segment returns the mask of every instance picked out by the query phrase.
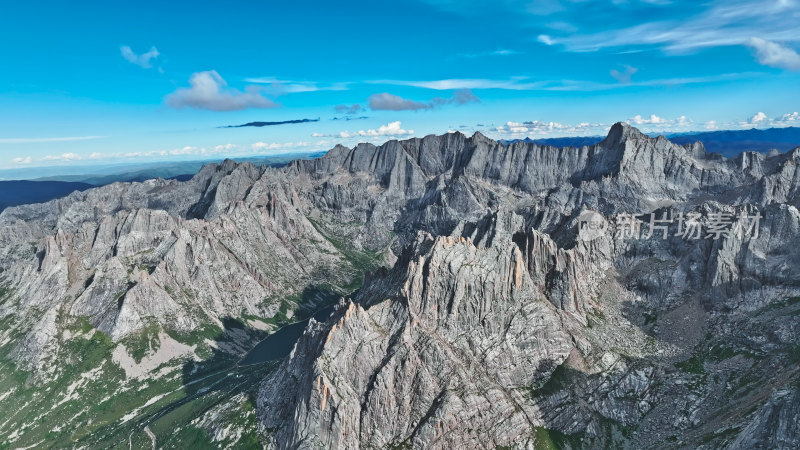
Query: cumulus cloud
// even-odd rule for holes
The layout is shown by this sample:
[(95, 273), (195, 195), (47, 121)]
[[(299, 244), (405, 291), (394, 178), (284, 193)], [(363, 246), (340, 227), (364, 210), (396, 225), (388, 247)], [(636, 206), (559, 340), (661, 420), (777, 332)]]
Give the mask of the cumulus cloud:
[(185, 107), (218, 111), (230, 111), (254, 108), (270, 108), (277, 107), (276, 103), (262, 95), (259, 88), (254, 86), (248, 86), (245, 93), (228, 87), (224, 79), (215, 71), (196, 72), (190, 77), (190, 88), (180, 88), (166, 97), (166, 104), (173, 108), (180, 109)]
[(396, 121), (381, 126), (376, 129), (359, 130), (354, 132), (344, 131), (334, 134), (328, 134), (316, 133), (312, 134), (312, 137), (333, 137), (345, 139), (357, 137), (370, 137), (393, 136), (398, 136), (411, 135), (415, 132), (412, 130), (407, 130), (402, 128), (402, 122)]
[(683, 131), (686, 131), (689, 126), (693, 125), (693, 121), (689, 119), (684, 115), (678, 117), (673, 119), (669, 119), (652, 114), (648, 117), (644, 117), (640, 115), (636, 115), (627, 120), (626, 122), (641, 128), (645, 132)]
[(348, 115), (353, 115), (358, 113), (362, 111), (362, 106), (359, 104), (347, 105), (345, 104), (335, 105), (334, 110), (338, 113)]
[(784, 114), (773, 120), (773, 124), (777, 126), (800, 126), (800, 113), (796, 112)]
[(765, 113), (761, 112), (758, 112), (745, 121), (739, 123), (741, 127), (757, 127), (764, 124), (768, 123), (769, 119)]
[[(738, 122), (739, 127), (744, 128), (762, 128), (777, 127), (800, 126), (800, 113), (796, 112), (785, 113), (779, 116), (770, 118), (768, 115), (763, 112), (758, 112), (744, 121)], [(737, 124), (730, 124), (733, 126), (737, 125)]]
[(638, 125), (649, 124), (654, 124), (665, 123), (667, 120), (654, 114), (650, 114), (649, 118), (645, 118), (640, 115), (636, 115), (633, 117), (627, 120), (627, 123), (632, 124)]
[(756, 58), (760, 64), (789, 70), (800, 71), (800, 55), (794, 50), (788, 47), (757, 37), (751, 37), (746, 44), (754, 50)]
[(625, 65), (624, 71), (620, 71), (615, 69), (610, 70), (610, 75), (614, 78), (619, 82), (623, 84), (628, 84), (631, 82), (631, 78), (639, 69), (628, 65)]
[(710, 130), (717, 130), (718, 128), (717, 122), (715, 120), (711, 120), (705, 123), (705, 129)]
[(59, 155), (48, 155), (41, 158), (42, 161), (62, 161), (66, 162), (78, 160), (82, 159), (81, 156), (74, 153), (63, 153)]
[(395, 111), (412, 110), (414, 111), (431, 109), (437, 106), (451, 104), (462, 105), (473, 102), (478, 102), (479, 98), (473, 94), (470, 89), (456, 89), (451, 98), (445, 98), (437, 97), (428, 102), (421, 102), (407, 99), (388, 93), (384, 93), (374, 94), (368, 98), (369, 107), (374, 110), (386, 110)]
[(131, 63), (146, 69), (152, 67), (152, 61), (158, 58), (160, 54), (156, 48), (157, 47), (153, 47), (148, 51), (141, 54), (137, 54), (132, 50), (130, 46), (124, 45), (119, 48), (124, 59)]
[(503, 125), (495, 127), (487, 132), (498, 135), (502, 137), (519, 138), (537, 135), (548, 135), (554, 133), (565, 135), (569, 135), (605, 132), (608, 126), (601, 123), (595, 123), (583, 122), (575, 124), (568, 124), (552, 121), (547, 121), (534, 120), (521, 122), (509, 121)]

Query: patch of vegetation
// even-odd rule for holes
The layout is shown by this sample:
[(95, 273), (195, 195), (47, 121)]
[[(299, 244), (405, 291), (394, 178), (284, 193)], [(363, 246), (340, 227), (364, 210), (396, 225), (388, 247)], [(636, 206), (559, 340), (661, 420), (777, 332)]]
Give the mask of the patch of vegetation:
[(122, 340), (121, 343), (125, 346), (128, 353), (134, 359), (137, 364), (141, 362), (144, 357), (157, 351), (160, 346), (159, 332), (161, 328), (157, 322), (151, 321), (139, 332)]
[(322, 224), (322, 223), (311, 218), (308, 218), (309, 222), (313, 225), (316, 230), (338, 250), (349, 264), (351, 269), (351, 281), (341, 288), (351, 292), (359, 288), (363, 281), (363, 275), (366, 271), (376, 269), (379, 265), (381, 259), (382, 253), (369, 250), (357, 250), (350, 244), (344, 236), (340, 236)]
[(9, 285), (4, 276), (0, 276), (0, 306), (8, 300), (12, 298), (14, 291)]
[(560, 450), (576, 448), (580, 448), (582, 440), (582, 434), (575, 434), (567, 435), (556, 430), (548, 429), (544, 427), (535, 427), (532, 432), (532, 436), (534, 440), (534, 448), (537, 450)]
[(189, 425), (176, 429), (169, 442), (162, 447), (164, 448), (187, 449), (189, 448), (201, 450), (202, 449), (217, 449), (218, 447), (210, 438), (204, 429), (198, 428), (192, 425)]
[(412, 444), (406, 438), (405, 440), (392, 442), (388, 444), (385, 449), (388, 450), (412, 450), (413, 448)]
[(800, 296), (796, 296), (794, 297), (790, 297), (780, 300), (774, 301), (768, 305), (764, 306), (756, 315), (761, 315), (768, 312), (773, 311), (779, 310), (788, 307), (792, 307), (800, 305)]
[(705, 368), (704, 361), (698, 355), (694, 355), (687, 360), (681, 362), (675, 363), (676, 367), (681, 370), (688, 373), (699, 374), (705, 373)]

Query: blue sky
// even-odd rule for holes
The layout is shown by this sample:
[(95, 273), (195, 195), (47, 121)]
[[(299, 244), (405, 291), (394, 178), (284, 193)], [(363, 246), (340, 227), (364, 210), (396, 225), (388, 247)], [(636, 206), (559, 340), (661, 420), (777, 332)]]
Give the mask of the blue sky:
[[(495, 138), (545, 137), (604, 134), (612, 122), (623, 121), (657, 132), (799, 125), (800, 85), (800, 6), (796, 0), (683, 2), (664, 0), (615, 1), (565, 0), (521, 1), (425, 1), (401, 2), (180, 2), (82, 2), (80, 7), (63, 2), (7, 2), (0, 17), (0, 169), (43, 166), (212, 158), (325, 150), (337, 143), (348, 145), (458, 130), (468, 134), (478, 131)], [(256, 121), (282, 122), (301, 119), (315, 121), (260, 127), (221, 128)]]

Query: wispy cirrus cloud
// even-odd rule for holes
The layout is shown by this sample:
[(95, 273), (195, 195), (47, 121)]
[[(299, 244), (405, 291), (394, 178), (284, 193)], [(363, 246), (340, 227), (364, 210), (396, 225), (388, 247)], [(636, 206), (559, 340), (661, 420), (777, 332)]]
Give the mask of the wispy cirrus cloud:
[(476, 79), (451, 79), (420, 81), (392, 80), (372, 80), (367, 83), (406, 86), (437, 90), (466, 89), (493, 89), (523, 91), (596, 91), (617, 89), (629, 87), (651, 87), (685, 85), (741, 79), (755, 78), (767, 74), (760, 72), (743, 72), (694, 77), (682, 77), (634, 81), (628, 78), (639, 70), (631, 67), (626, 72), (612, 71), (611, 76), (618, 75), (618, 80), (627, 80), (627, 83), (605, 83), (582, 80), (534, 80), (524, 77), (516, 77), (506, 80)]
[(716, 0), (706, 4), (696, 4), (702, 8), (689, 16), (647, 21), (634, 26), (624, 26), (625, 22), (612, 23), (608, 29), (599, 31), (577, 32), (561, 36), (547, 35), (547, 45), (559, 44), (568, 51), (577, 52), (588, 52), (611, 48), (634, 47), (658, 47), (669, 53), (682, 53), (710, 47), (738, 45), (746, 45), (751, 37), (758, 36), (765, 40), (783, 42), (800, 42), (800, 35), (796, 30), (796, 24), (800, 18), (800, 11), (796, 0), (755, 1), (751, 0)]
[(457, 55), (458, 58), (473, 59), (487, 57), (493, 57), (512, 56), (520, 54), (520, 52), (515, 50), (507, 49), (498, 49), (493, 51), (471, 52), (461, 53)]
[(543, 87), (547, 83), (543, 82), (530, 81), (527, 77), (513, 77), (507, 80), (487, 79), (448, 79), (421, 81), (399, 80), (371, 80), (366, 82), (372, 84), (380, 84), (406, 86), (439, 90), (472, 89), (494, 89), (517, 90), (531, 90)]
[(130, 46), (124, 45), (120, 47), (121, 55), (129, 62), (143, 68), (147, 69), (153, 67), (153, 61), (161, 55), (154, 45), (149, 51), (139, 54), (135, 53)]
[(244, 79), (244, 82), (264, 85), (263, 89), (273, 95), (282, 95), (286, 94), (323, 91), (343, 91), (348, 90), (351, 83), (347, 82), (328, 83), (324, 83), (309, 81), (298, 81), (284, 80), (273, 77), (253, 77)]
[(90, 140), (103, 138), (105, 136), (72, 136), (68, 137), (46, 137), (24, 138), (0, 138), (0, 144), (17, 144), (40, 143), (60, 142), (77, 141)]
[(194, 73), (189, 80), (190, 88), (180, 88), (166, 97), (165, 101), (167, 105), (175, 109), (190, 108), (218, 111), (227, 111), (242, 110), (252, 108), (273, 108), (278, 106), (274, 101), (262, 95), (260, 87), (249, 85), (244, 92), (227, 87), (227, 82), (214, 70)]

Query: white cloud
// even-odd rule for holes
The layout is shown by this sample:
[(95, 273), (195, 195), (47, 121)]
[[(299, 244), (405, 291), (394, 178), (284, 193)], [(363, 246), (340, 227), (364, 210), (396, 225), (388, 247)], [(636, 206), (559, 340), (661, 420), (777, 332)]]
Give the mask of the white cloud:
[(344, 131), (334, 134), (329, 134), (313, 133), (311, 137), (332, 137), (344, 139), (359, 137), (370, 137), (393, 136), (413, 135), (414, 131), (412, 130), (407, 130), (402, 128), (402, 122), (396, 121), (381, 126), (376, 129), (359, 130), (354, 132)]
[(769, 119), (765, 113), (761, 112), (758, 112), (752, 116), (746, 121), (740, 122), (740, 126), (744, 128), (757, 127), (763, 124), (768, 123)]
[(157, 47), (153, 47), (148, 51), (141, 54), (137, 54), (132, 50), (130, 46), (121, 46), (120, 49), (122, 56), (128, 61), (143, 68), (152, 68), (152, 61), (156, 59), (160, 54), (156, 48)]
[(272, 108), (278, 105), (262, 95), (259, 88), (254, 86), (248, 86), (246, 92), (241, 92), (237, 90), (228, 88), (224, 79), (215, 71), (205, 71), (192, 74), (190, 81), (190, 88), (181, 88), (166, 97), (166, 102), (168, 106), (179, 109), (187, 107), (217, 111), (226, 111), (241, 110), (251, 108)]
[(666, 122), (666, 119), (660, 117), (652, 113), (649, 118), (644, 118), (640, 115), (636, 115), (633, 117), (627, 120), (627, 123), (636, 125), (653, 124), (661, 124)]
[(729, 124), (729, 126), (734, 127), (737, 125), (742, 128), (762, 128), (777, 127), (800, 126), (800, 113), (794, 112), (786, 113), (776, 117), (771, 118), (763, 112), (758, 112), (746, 120), (736, 123)]
[(771, 122), (776, 126), (800, 126), (800, 113), (795, 112), (785, 114), (775, 119)]
[(657, 132), (680, 131), (688, 131), (690, 127), (694, 125), (694, 122), (683, 115), (673, 119), (669, 119), (652, 114), (648, 117), (644, 117), (640, 115), (636, 115), (625, 121), (628, 123), (638, 127), (645, 132)]
[(60, 137), (38, 138), (0, 138), (0, 144), (15, 144), (38, 143), (58, 142), (73, 141), (77, 141), (97, 139), (104, 137), (102, 136), (78, 136), (76, 137)]
[(49, 155), (45, 156), (40, 159), (42, 161), (59, 161), (68, 162), (82, 159), (81, 156), (74, 153), (63, 153), (59, 155)]
[(710, 130), (716, 130), (719, 128), (716, 121), (712, 120), (709, 121), (705, 123), (705, 129)]
[(570, 135), (598, 133), (603, 133), (607, 131), (608, 125), (597, 123), (582, 122), (575, 124), (567, 124), (551, 121), (545, 121), (534, 120), (521, 122), (508, 121), (503, 125), (495, 127), (491, 130), (487, 130), (487, 133), (507, 138), (518, 138), (538, 136), (544, 136), (553, 134), (564, 135)]
[(310, 146), (313, 144), (310, 142), (305, 142), (299, 141), (297, 142), (288, 142), (280, 143), (274, 142), (272, 143), (258, 142), (251, 144), (251, 148), (255, 151), (261, 153), (265, 152), (270, 150), (293, 149)]
[(12, 159), (12, 162), (16, 164), (22, 165), (26, 165), (31, 163), (32, 162), (32, 158), (28, 156), (29, 157), (17, 157)]
[(240, 146), (235, 144), (232, 144), (228, 143), (230, 144), (218, 145), (213, 148), (217, 151), (227, 151), (234, 150), (240, 148)]
[(800, 71), (800, 56), (795, 50), (767, 40), (755, 37), (751, 37), (747, 43), (747, 45), (754, 49), (756, 58), (760, 64), (790, 70)]

